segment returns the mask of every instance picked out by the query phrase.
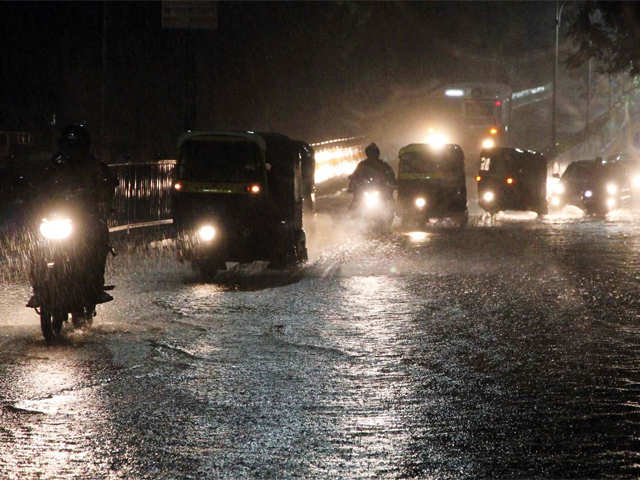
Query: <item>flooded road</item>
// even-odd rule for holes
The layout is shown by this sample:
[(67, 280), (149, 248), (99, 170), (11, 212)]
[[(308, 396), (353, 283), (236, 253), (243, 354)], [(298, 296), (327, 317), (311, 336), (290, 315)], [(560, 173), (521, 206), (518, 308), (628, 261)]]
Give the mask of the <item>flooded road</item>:
[(207, 282), (174, 260), (172, 248), (124, 253), (112, 261), (108, 278), (117, 285), (115, 301), (100, 307), (92, 329), (67, 332), (63, 341), (48, 348), (42, 339), (36, 314), (23, 307), (30, 290), (23, 280), (4, 281), (0, 293), (0, 479), (140, 478), (417, 478), (432, 479), (639, 478), (640, 466), (640, 217), (625, 214), (610, 219), (501, 217), (495, 223), (479, 222), (462, 230), (437, 228), (421, 233), (396, 232), (381, 238), (368, 238), (322, 214), (309, 227), (310, 263), (300, 275), (235, 274)]

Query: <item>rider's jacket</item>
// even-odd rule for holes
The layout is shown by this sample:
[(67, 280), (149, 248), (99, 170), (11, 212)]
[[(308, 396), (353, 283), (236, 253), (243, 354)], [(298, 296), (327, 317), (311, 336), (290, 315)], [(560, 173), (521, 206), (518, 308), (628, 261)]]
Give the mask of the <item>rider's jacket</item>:
[(381, 159), (371, 159), (367, 158), (358, 164), (353, 174), (349, 177), (350, 181), (349, 186), (349, 191), (353, 192), (358, 185), (364, 181), (372, 179), (374, 183), (378, 183), (392, 188), (396, 188), (396, 181), (395, 174), (391, 166)]
[(86, 207), (101, 218), (106, 219), (110, 213), (116, 185), (116, 178), (106, 164), (97, 160), (92, 154), (88, 153), (88, 158), (84, 161), (74, 161), (68, 154), (59, 153), (54, 156), (46, 173), (48, 194), (55, 196), (56, 192), (61, 192), (66, 190), (80, 188), (87, 193), (82, 197)]

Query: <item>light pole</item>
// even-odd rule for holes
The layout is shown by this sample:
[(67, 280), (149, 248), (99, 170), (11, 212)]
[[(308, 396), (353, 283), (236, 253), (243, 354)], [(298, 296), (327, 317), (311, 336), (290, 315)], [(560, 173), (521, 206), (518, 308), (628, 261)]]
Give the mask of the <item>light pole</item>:
[(552, 107), (552, 117), (551, 121), (552, 127), (552, 151), (555, 153), (557, 141), (557, 88), (558, 72), (559, 50), (559, 34), (562, 12), (566, 2), (560, 2), (556, 0), (555, 5), (555, 51), (553, 69)]

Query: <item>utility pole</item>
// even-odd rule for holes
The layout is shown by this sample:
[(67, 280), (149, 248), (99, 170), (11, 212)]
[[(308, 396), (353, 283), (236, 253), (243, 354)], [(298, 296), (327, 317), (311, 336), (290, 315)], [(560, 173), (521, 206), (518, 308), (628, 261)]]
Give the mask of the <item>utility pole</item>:
[(100, 130), (101, 160), (104, 162), (109, 162), (109, 146), (106, 122), (106, 107), (107, 85), (107, 78), (108, 74), (107, 67), (108, 57), (107, 50), (108, 2), (104, 0), (102, 4), (102, 66), (101, 103), (101, 132)]
[(553, 69), (552, 107), (552, 116), (551, 123), (552, 129), (551, 136), (552, 150), (555, 154), (557, 143), (557, 92), (558, 74), (559, 52), (559, 33), (560, 29), (562, 12), (566, 2), (559, 3), (559, 0), (556, 0), (555, 5), (555, 51)]
[(592, 66), (592, 60), (590, 57), (588, 61), (587, 84), (586, 112), (585, 127), (585, 142), (587, 143), (587, 147), (590, 139), (590, 131), (589, 133), (590, 125), (590, 108), (591, 88)]

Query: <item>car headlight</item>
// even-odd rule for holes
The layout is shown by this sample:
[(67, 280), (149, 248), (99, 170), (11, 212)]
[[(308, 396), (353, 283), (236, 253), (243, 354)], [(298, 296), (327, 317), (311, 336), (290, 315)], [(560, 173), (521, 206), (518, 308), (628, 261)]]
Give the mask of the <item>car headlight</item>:
[(205, 225), (201, 227), (200, 227), (198, 231), (198, 235), (201, 240), (206, 241), (211, 241), (216, 235), (216, 231), (214, 227), (210, 225)]
[(617, 185), (613, 184), (614, 183), (610, 183), (606, 185), (606, 190), (609, 195), (614, 195), (617, 193), (618, 189)]
[(417, 197), (414, 202), (415, 206), (420, 209), (424, 208), (426, 205), (426, 199), (423, 197)]
[(56, 218), (52, 220), (45, 219), (42, 220), (40, 227), (40, 232), (45, 238), (53, 240), (59, 240), (64, 239), (70, 236), (72, 232), (72, 222), (70, 218)]
[(585, 198), (591, 198), (593, 196), (593, 192), (591, 190), (587, 190), (583, 192), (585, 193), (583, 194)]
[(364, 202), (367, 207), (371, 208), (378, 205), (379, 201), (379, 192), (377, 191), (367, 191), (365, 192), (364, 193)]
[(491, 191), (487, 191), (482, 195), (482, 199), (486, 202), (491, 202), (494, 200), (495, 196), (495, 194)]

